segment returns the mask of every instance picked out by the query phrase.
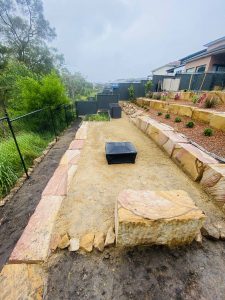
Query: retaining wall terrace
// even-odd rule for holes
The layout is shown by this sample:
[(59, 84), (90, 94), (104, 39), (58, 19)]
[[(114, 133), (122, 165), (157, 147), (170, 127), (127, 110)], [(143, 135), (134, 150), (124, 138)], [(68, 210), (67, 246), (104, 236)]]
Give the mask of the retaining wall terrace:
[(175, 114), (182, 116), (186, 116), (192, 118), (192, 119), (197, 121), (201, 121), (208, 124), (213, 128), (224, 131), (225, 133), (225, 112), (220, 112), (213, 110), (211, 110), (203, 109), (187, 105), (183, 105), (178, 103), (169, 103), (165, 101), (149, 99), (147, 98), (138, 98), (136, 103), (140, 106), (144, 106), (158, 110), (163, 112), (167, 112)]

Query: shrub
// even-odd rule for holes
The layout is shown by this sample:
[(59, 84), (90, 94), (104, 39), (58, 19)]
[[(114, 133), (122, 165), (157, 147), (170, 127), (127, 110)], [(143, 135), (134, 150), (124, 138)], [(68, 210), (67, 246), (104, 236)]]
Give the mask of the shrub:
[(109, 117), (108, 113), (102, 112), (100, 113), (91, 115), (87, 115), (85, 118), (86, 121), (109, 121)]
[(174, 100), (179, 100), (180, 98), (180, 94), (179, 93), (175, 93), (177, 94), (175, 95)]
[(161, 112), (158, 112), (157, 115), (160, 116), (164, 113)]
[(192, 101), (195, 105), (199, 100), (199, 96), (197, 95), (193, 95), (192, 97)]
[(159, 93), (154, 93), (153, 95), (153, 99), (158, 100), (162, 99), (161, 98), (161, 94)]
[(165, 119), (170, 119), (170, 114), (166, 114), (165, 117)]
[(177, 117), (176, 117), (174, 121), (177, 123), (181, 122), (181, 118)]
[(136, 99), (135, 94), (135, 89), (133, 84), (132, 83), (128, 89), (129, 99), (131, 101), (132, 101)]
[(153, 92), (149, 92), (146, 94), (146, 98), (147, 97), (151, 99), (153, 96)]
[(213, 134), (213, 130), (210, 128), (206, 128), (204, 131), (204, 135), (207, 136), (212, 136)]
[(204, 105), (205, 108), (212, 108), (216, 106), (217, 104), (218, 103), (216, 98), (214, 97), (210, 97), (212, 98), (207, 97), (205, 100)]
[(193, 121), (188, 121), (190, 122), (186, 123), (186, 127), (189, 128), (193, 128), (195, 124)]

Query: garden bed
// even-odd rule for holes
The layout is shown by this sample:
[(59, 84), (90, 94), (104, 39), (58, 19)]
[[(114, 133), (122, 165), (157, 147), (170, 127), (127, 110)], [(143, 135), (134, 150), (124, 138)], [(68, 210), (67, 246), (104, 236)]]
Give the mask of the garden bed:
[[(218, 130), (212, 128), (209, 125), (198, 121), (194, 121), (189, 117), (182, 116), (180, 117), (178, 115), (170, 113), (170, 119), (165, 118), (166, 113), (162, 113), (162, 115), (158, 116), (158, 110), (150, 109), (147, 113), (150, 117), (156, 120), (164, 123), (173, 127), (177, 131), (185, 135), (190, 139), (204, 148), (208, 151), (213, 153), (224, 158), (225, 158), (225, 132)], [(211, 128), (213, 133), (213, 136), (205, 136), (203, 131), (207, 128)], [(191, 121), (195, 122), (193, 128), (186, 128), (186, 124)], [(181, 122), (177, 123), (175, 121), (176, 118), (180, 118)]]

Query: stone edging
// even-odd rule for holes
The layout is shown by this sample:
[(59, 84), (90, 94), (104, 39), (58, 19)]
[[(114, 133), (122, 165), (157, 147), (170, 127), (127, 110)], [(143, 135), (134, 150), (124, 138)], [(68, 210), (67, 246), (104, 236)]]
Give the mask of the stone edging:
[(123, 103), (122, 106), (124, 112), (128, 114), (130, 121), (155, 142), (162, 150), (166, 152), (173, 161), (194, 181), (199, 182), (204, 191), (205, 191), (212, 196), (223, 211), (225, 211), (225, 164), (221, 164), (215, 159), (191, 144), (185, 136), (175, 132), (173, 128), (167, 125), (152, 119), (134, 105), (125, 103)]
[(225, 112), (221, 112), (204, 109), (199, 108), (190, 106), (191, 105), (184, 105), (177, 103), (169, 103), (165, 101), (149, 99), (147, 98), (138, 98), (136, 103), (140, 106), (144, 106), (148, 107), (165, 112), (167, 112), (180, 115), (181, 116), (186, 116), (192, 118), (193, 120), (200, 121), (207, 123), (210, 126), (216, 129), (221, 130), (225, 132)]
[[(41, 199), (35, 210), (9, 258), (8, 264), (5, 265), (0, 274), (0, 289), (7, 291), (8, 299), (29, 298), (42, 299), (44, 290), (44, 281), (45, 273), (41, 263), (46, 262), (51, 252), (50, 246), (52, 241), (52, 234), (56, 218), (60, 209), (61, 205), (67, 194), (72, 179), (77, 169), (77, 165), (79, 161), (81, 150), (87, 137), (88, 123), (83, 121), (68, 149), (63, 156), (56, 170), (43, 191)], [(40, 163), (39, 158), (35, 163)]]

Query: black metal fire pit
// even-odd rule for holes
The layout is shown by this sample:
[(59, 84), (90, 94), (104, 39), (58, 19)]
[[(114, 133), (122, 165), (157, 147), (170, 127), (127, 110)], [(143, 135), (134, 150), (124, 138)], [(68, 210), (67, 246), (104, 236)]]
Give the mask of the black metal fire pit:
[(107, 142), (105, 146), (106, 156), (106, 157), (108, 164), (114, 164), (131, 163), (135, 163), (137, 152), (133, 144), (129, 142)]

